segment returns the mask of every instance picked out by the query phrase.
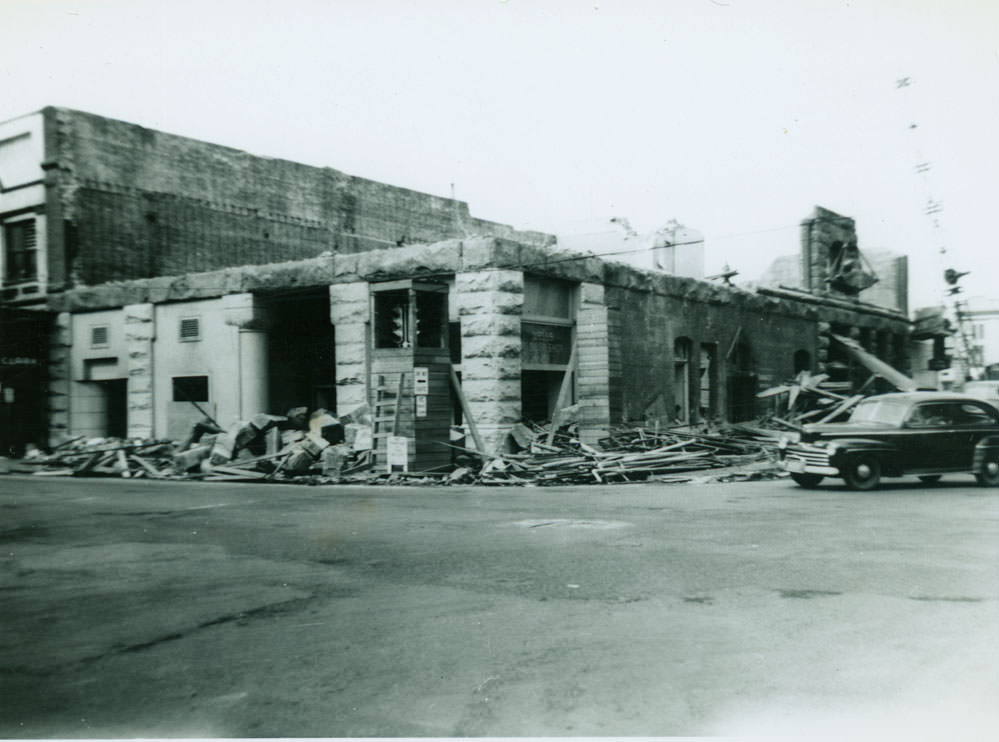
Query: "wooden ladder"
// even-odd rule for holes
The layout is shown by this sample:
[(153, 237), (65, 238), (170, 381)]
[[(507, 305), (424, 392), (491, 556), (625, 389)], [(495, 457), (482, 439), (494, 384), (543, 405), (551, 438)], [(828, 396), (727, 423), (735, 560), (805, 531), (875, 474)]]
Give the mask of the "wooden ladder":
[(398, 431), (401, 408), (403, 387), (406, 373), (400, 372), (397, 385), (394, 389), (389, 386), (384, 375), (379, 375), (376, 390), (376, 397), (374, 408), (372, 434), (372, 468), (388, 465), (387, 453), (388, 437), (396, 435)]

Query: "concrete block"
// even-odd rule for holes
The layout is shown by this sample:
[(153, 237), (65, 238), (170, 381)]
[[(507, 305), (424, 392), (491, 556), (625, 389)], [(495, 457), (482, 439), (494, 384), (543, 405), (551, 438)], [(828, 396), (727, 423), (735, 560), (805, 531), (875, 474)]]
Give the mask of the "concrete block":
[(321, 459), (323, 475), (337, 479), (340, 477), (344, 464), (347, 460), (351, 452), (351, 448), (347, 445), (343, 444), (339, 444), (330, 446), (322, 452)]
[(208, 459), (212, 452), (212, 446), (208, 445), (203, 445), (188, 450), (174, 456), (173, 463), (173, 468), (176, 474), (182, 474), (192, 470), (200, 468), (202, 462)]

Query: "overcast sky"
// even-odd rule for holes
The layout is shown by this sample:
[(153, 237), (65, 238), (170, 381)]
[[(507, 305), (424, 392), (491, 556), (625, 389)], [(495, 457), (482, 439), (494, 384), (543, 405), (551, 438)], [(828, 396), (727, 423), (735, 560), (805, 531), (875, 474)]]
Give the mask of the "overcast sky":
[[(798, 225), (817, 204), (857, 219), (860, 248), (887, 248), (910, 256), (912, 306), (940, 302), (944, 266), (968, 271), (967, 294), (995, 295), (993, 225), (999, 168), (999, 4), (991, 0), (392, 0), (168, 0), (0, 0), (0, 121), (52, 105), (72, 107), (271, 156), (336, 168), (351, 174), (445, 196), (455, 193), (478, 217), (550, 232), (624, 215), (639, 231), (654, 230), (673, 218), (705, 235), (708, 272), (728, 263), (746, 279), (757, 278), (775, 256), (798, 253)], [(943, 205), (936, 222), (924, 213), (930, 200)]]

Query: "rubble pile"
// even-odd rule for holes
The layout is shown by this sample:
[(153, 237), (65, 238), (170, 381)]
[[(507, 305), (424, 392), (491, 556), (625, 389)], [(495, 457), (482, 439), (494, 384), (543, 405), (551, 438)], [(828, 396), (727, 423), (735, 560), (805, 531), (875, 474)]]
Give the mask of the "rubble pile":
[(75, 438), (54, 447), (50, 452), (30, 451), (23, 460), (38, 476), (115, 476), (131, 478), (177, 479), (211, 481), (285, 481), (301, 476), (319, 474), (331, 481), (371, 468), (370, 414), (366, 406), (339, 420), (323, 409), (310, 413), (303, 407), (290, 410), (285, 417), (260, 413), (250, 420), (237, 423), (225, 430), (209, 417), (196, 423), (183, 441), (161, 440), (126, 440), (114, 438)]
[(114, 476), (138, 478), (143, 477), (162, 479), (170, 474), (175, 443), (168, 440), (124, 440), (116, 438), (85, 438), (81, 436), (64, 442), (46, 454), (37, 449), (28, 451), (23, 463), (42, 467), (33, 472), (38, 475), (57, 476)]
[[(864, 387), (850, 395), (850, 384), (843, 382), (831, 382), (827, 374), (812, 375), (803, 370), (792, 380), (759, 393), (758, 398), (773, 398), (779, 414), (772, 414), (763, 420), (765, 426), (795, 430), (808, 423), (838, 422), (846, 419), (856, 404), (867, 395)], [(873, 375), (865, 386), (869, 386), (877, 377)]]
[(183, 441), (101, 438), (69, 440), (46, 453), (32, 451), (23, 461), (39, 476), (87, 476), (241, 482), (291, 482), (305, 484), (363, 483), (374, 484), (433, 484), (540, 485), (618, 483), (649, 481), (687, 481), (676, 474), (772, 462), (777, 433), (766, 428), (732, 424), (713, 428), (675, 427), (662, 431), (638, 425), (619, 427), (599, 442), (599, 449), (578, 440), (575, 423), (561, 428), (552, 435), (547, 427), (518, 424), (508, 438), (510, 452), (490, 455), (457, 446), (456, 465), (447, 471), (415, 472), (374, 471), (369, 410), (362, 408), (339, 420), (323, 409), (309, 414), (305, 408), (297, 408), (282, 416), (261, 414), (224, 430), (209, 418), (197, 423)]
[(519, 424), (510, 435), (512, 441), (524, 450), (517, 452), (491, 456), (476, 476), (464, 476), (465, 481), (481, 484), (519, 484), (552, 485), (640, 482), (645, 481), (678, 481), (676, 474), (702, 470), (744, 466), (761, 463), (772, 465), (777, 437), (773, 432), (748, 426), (728, 425), (712, 429), (681, 426), (661, 431), (640, 426), (626, 426), (615, 429), (609, 436), (599, 441), (600, 449), (585, 444), (573, 435), (573, 426), (560, 430), (550, 443), (544, 440), (543, 429), (531, 429)]

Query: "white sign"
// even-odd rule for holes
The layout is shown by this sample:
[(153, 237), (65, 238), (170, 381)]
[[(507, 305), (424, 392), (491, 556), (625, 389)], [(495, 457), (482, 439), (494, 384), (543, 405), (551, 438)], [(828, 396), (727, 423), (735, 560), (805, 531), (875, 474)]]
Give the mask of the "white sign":
[(419, 418), (423, 418), (427, 416), (427, 395), (421, 395), (416, 397), (415, 396), (416, 408), (416, 416)]
[(414, 395), (427, 395), (429, 392), (429, 369), (426, 367), (414, 367), (413, 371), (414, 375)]
[(398, 470), (397, 467), (403, 471), (408, 471), (408, 438), (403, 436), (388, 436), (386, 444), (386, 454), (388, 471), (393, 471)]

